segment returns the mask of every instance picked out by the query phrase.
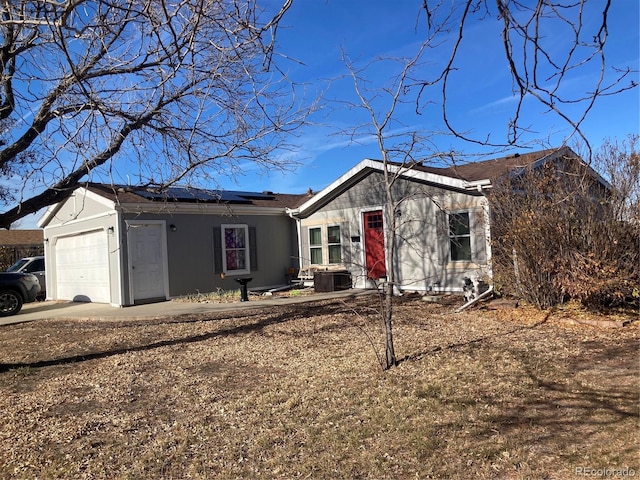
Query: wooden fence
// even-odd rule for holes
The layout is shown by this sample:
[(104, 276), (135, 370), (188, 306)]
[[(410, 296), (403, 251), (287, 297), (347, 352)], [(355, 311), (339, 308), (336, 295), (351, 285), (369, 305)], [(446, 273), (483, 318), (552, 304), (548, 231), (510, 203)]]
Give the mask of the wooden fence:
[(0, 245), (0, 271), (4, 271), (21, 258), (44, 255), (44, 245), (40, 244), (36, 244), (32, 245)]

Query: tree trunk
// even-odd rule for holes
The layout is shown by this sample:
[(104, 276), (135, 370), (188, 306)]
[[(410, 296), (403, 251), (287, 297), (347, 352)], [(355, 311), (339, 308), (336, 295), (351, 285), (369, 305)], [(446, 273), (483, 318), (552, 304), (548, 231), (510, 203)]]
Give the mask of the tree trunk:
[(392, 326), (393, 288), (393, 282), (386, 282), (384, 289), (384, 298), (383, 317), (385, 332), (385, 363), (384, 368), (386, 371), (397, 364), (394, 347)]

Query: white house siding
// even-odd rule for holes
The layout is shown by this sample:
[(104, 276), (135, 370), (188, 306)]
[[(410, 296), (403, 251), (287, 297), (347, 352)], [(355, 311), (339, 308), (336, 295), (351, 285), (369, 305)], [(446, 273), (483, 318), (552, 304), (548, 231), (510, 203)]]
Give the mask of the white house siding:
[[(396, 280), (403, 289), (421, 291), (433, 290), (440, 291), (461, 291), (464, 277), (478, 278), (488, 272), (487, 261), (488, 254), (485, 227), (485, 197), (477, 192), (459, 192), (400, 178), (393, 187), (397, 205), (395, 214), (396, 222), (396, 256), (392, 261), (396, 268)], [(365, 276), (362, 234), (362, 212), (383, 207), (385, 197), (383, 178), (381, 173), (373, 172), (338, 195), (316, 211), (301, 221), (303, 267), (309, 267), (308, 229), (312, 227), (336, 225), (341, 225), (343, 265), (322, 265), (317, 268), (330, 268), (346, 267), (351, 273), (356, 287), (368, 287)], [(446, 212), (469, 211), (471, 217), (473, 258), (479, 262), (449, 262), (449, 242)], [(385, 206), (385, 228), (390, 228), (392, 212)], [(390, 260), (387, 253), (387, 269)]]

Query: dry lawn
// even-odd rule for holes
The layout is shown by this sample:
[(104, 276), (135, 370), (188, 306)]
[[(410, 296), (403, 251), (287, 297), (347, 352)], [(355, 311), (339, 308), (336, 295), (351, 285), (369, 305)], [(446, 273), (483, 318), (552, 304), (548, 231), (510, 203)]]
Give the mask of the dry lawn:
[(618, 330), (566, 324), (558, 318), (586, 315), (577, 309), (544, 314), (525, 308), (498, 311), (478, 310), (454, 314), (454, 306), (431, 304), (410, 296), (397, 299), (395, 321), (396, 347), (400, 365), (385, 373), (378, 366), (380, 332), (375, 295), (344, 301), (313, 303), (205, 317), (132, 322), (42, 321), (0, 327), (0, 478), (176, 479), (193, 478), (368, 478), (375, 479), (436, 478), (567, 479), (597, 473), (608, 478), (640, 472), (638, 452), (639, 321)]

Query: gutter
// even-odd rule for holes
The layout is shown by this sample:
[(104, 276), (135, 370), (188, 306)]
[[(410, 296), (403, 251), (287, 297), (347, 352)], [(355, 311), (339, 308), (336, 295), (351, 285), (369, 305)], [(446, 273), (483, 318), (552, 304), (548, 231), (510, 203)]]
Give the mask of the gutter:
[(465, 189), (466, 189), (470, 190), (475, 189), (479, 192), (483, 192), (483, 188), (489, 188), (493, 185), (491, 185), (491, 180), (487, 179), (481, 179), (483, 180), (479, 180), (470, 182), (465, 182)]

